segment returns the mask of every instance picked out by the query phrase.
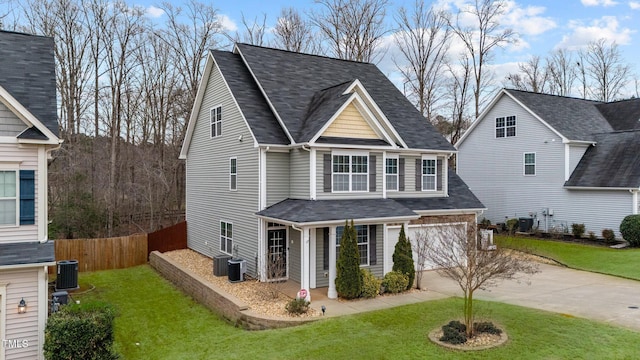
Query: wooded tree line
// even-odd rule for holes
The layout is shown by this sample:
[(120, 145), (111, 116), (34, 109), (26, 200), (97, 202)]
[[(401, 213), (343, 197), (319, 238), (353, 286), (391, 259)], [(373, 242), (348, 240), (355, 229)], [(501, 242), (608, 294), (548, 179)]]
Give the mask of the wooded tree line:
[[(426, 118), (453, 143), (457, 141), (500, 83), (490, 69), (496, 50), (518, 40), (517, 33), (499, 23), (507, 10), (505, 1), (473, 0), (454, 13), (435, 8), (419, 0), (411, 7), (391, 11), (390, 0), (316, 0), (311, 9), (283, 8), (274, 27), (267, 26), (266, 17), (242, 20), (241, 28), (231, 34), (225, 30), (214, 4), (189, 0), (179, 7), (166, 2), (158, 6), (165, 13), (158, 19), (148, 16), (145, 9), (123, 1), (91, 0), (3, 0), (5, 12), (0, 12), (0, 20), (4, 29), (54, 36), (60, 127), (64, 143), (50, 165), (50, 215), (53, 221), (51, 237), (84, 237), (118, 235), (138, 231), (152, 231), (165, 224), (167, 216), (184, 210), (184, 164), (177, 159), (208, 49), (227, 48), (235, 41), (374, 63), (390, 56), (402, 77), (402, 89)], [(533, 57), (502, 82), (505, 86), (560, 95), (575, 95), (605, 101), (619, 98), (631, 74), (630, 68), (622, 59), (617, 45), (601, 40), (580, 51), (555, 50), (546, 58)]]

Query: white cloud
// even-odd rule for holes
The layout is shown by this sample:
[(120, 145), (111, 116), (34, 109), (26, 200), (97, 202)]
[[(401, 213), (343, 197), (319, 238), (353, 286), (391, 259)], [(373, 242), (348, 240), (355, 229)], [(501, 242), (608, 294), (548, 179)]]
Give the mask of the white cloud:
[(619, 28), (619, 24), (617, 18), (613, 16), (603, 16), (602, 18), (594, 20), (589, 24), (585, 24), (580, 21), (573, 20), (569, 22), (569, 26), (572, 30), (572, 33), (565, 35), (557, 47), (561, 48), (576, 49), (586, 46), (589, 42), (604, 39), (608, 41), (614, 41), (618, 44), (622, 45), (629, 44), (631, 40), (631, 34), (636, 31), (626, 28)]
[(606, 7), (613, 6), (618, 4), (619, 3), (613, 0), (581, 0), (581, 3), (585, 6), (589, 7), (598, 6), (602, 6)]
[(165, 11), (162, 9), (152, 5), (146, 8), (146, 14), (151, 17), (154, 18), (158, 18), (165, 14)]
[(522, 7), (513, 1), (508, 1), (505, 13), (499, 21), (506, 26), (512, 28), (521, 35), (539, 35), (558, 26), (552, 18), (541, 16), (546, 10), (546, 8), (541, 6), (530, 6)]
[(219, 22), (223, 30), (228, 31), (235, 31), (239, 30), (237, 24), (226, 15), (224, 14), (219, 14), (221, 15), (217, 15), (217, 19)]
[(640, 9), (640, 2), (635, 1), (631, 1), (628, 3), (629, 7), (633, 10), (636, 10)]

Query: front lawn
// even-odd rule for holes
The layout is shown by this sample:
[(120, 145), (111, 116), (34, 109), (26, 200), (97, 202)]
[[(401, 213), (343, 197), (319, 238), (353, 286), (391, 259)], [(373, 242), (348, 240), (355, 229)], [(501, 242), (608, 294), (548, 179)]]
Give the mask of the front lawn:
[(177, 290), (146, 265), (128, 269), (79, 274), (81, 283), (94, 285), (96, 289), (81, 295), (74, 295), (74, 300), (100, 299), (113, 304), (119, 312), (116, 322), (116, 349), (127, 359), (293, 359), (413, 359), (417, 358), (458, 359), (555, 359), (578, 358), (608, 359), (636, 357), (638, 333), (596, 322), (563, 316), (547, 312), (492, 302), (477, 302), (478, 315), (488, 317), (505, 328), (510, 338), (508, 343), (500, 348), (470, 353), (448, 350), (431, 343), (426, 336), (430, 330), (461, 315), (462, 299), (445, 299), (338, 318), (329, 318), (310, 324), (286, 329), (250, 332), (233, 327)]
[(545, 240), (522, 237), (512, 237), (499, 235), (495, 235), (494, 242), (500, 246), (504, 246), (512, 249), (521, 250), (553, 259), (572, 268), (640, 280), (640, 249), (613, 249), (606, 247), (588, 245), (549, 240)]

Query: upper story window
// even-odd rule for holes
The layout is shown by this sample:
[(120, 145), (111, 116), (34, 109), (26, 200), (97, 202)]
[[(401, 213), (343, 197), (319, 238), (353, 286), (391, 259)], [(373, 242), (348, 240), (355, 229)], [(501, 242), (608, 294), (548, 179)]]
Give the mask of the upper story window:
[(332, 191), (337, 192), (364, 192), (368, 191), (369, 180), (368, 177), (368, 154), (332, 154)]
[(17, 225), (18, 198), (17, 189), (18, 189), (17, 176), (17, 171), (0, 171), (0, 226), (7, 225)]
[(502, 117), (496, 118), (496, 138), (512, 137), (516, 137), (516, 116), (508, 116), (506, 117)]
[[(366, 225), (356, 225), (355, 227), (359, 257), (361, 266), (369, 266), (369, 246), (370, 242), (369, 237), (369, 227)], [(339, 254), (340, 246), (340, 241), (342, 237), (344, 230), (344, 226), (340, 226), (336, 228), (336, 258)]]
[(221, 136), (222, 130), (221, 107), (222, 106), (216, 106), (218, 107), (211, 108), (210, 111), (210, 134), (211, 138)]
[(524, 165), (524, 175), (536, 175), (536, 153), (524, 153), (524, 157), (523, 161)]
[(237, 158), (230, 158), (229, 169), (229, 186), (230, 190), (234, 191), (237, 190)]
[(422, 191), (436, 191), (437, 168), (436, 157), (427, 156), (423, 156), (422, 161)]
[(220, 250), (225, 253), (232, 254), (233, 248), (233, 224), (229, 222), (221, 221), (220, 224)]
[(399, 172), (398, 163), (398, 157), (391, 157), (387, 158), (386, 157), (385, 168), (386, 186), (386, 190), (391, 191), (398, 191), (398, 176)]

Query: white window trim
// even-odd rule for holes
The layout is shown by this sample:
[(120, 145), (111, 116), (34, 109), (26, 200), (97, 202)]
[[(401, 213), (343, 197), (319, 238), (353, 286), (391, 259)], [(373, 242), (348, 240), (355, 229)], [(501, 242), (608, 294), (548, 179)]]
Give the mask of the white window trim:
[[(420, 185), (421, 191), (426, 192), (436, 192), (438, 188), (438, 181), (437, 156), (431, 155), (422, 155), (422, 159), (420, 168), (421, 176), (421, 183)], [(435, 171), (433, 175), (429, 174), (425, 174), (423, 173), (424, 163), (425, 160), (433, 160), (435, 163)], [(434, 188), (432, 189), (424, 189), (423, 184), (424, 186), (424, 179), (426, 176), (433, 177), (434, 179)]]
[[(3, 163), (0, 167), (0, 171), (14, 171), (16, 179), (16, 189), (15, 200), (16, 204), (15, 209), (16, 209), (15, 220), (14, 224), (0, 224), (0, 228), (15, 228), (20, 226), (20, 171), (19, 164), (11, 164)], [(2, 198), (5, 199), (12, 199), (10, 198)]]
[[(384, 162), (384, 166), (385, 186), (385, 190), (389, 192), (398, 192), (399, 190), (399, 157), (396, 153), (392, 155), (387, 155)], [(395, 159), (396, 161), (396, 166), (397, 170), (396, 174), (387, 174), (387, 163), (386, 163), (388, 159)], [(396, 180), (396, 189), (389, 189), (388, 186), (388, 182), (386, 179), (387, 175), (395, 176)]]
[[(494, 122), (494, 138), (497, 139), (506, 138), (517, 137), (517, 115), (508, 115), (506, 116), (499, 116), (495, 117)], [(509, 117), (513, 117), (515, 121), (515, 125), (511, 126), (507, 125), (508, 118), (511, 118)], [(504, 126), (497, 127), (496, 121), (501, 118), (505, 119), (504, 120)], [(508, 133), (508, 129), (510, 128), (513, 127), (515, 132), (514, 136), (509, 136)], [(497, 134), (497, 130), (499, 129), (503, 129), (504, 131), (504, 136), (498, 137)]]
[[(238, 183), (238, 162), (237, 157), (233, 157), (229, 158), (229, 190), (232, 191), (237, 191)], [(231, 173), (232, 165), (232, 160), (235, 160), (235, 173)], [(235, 188), (232, 187), (232, 178), (235, 174)]]
[(215, 121), (213, 116), (212, 115), (213, 111), (216, 110), (220, 113), (222, 109), (222, 105), (216, 105), (218, 106), (214, 106), (209, 109), (210, 122), (209, 127), (210, 137), (211, 139), (219, 137), (223, 136), (222, 135), (222, 117), (220, 121), (220, 133), (216, 132), (216, 133), (215, 137), (212, 133), (212, 126), (218, 121)]
[[(233, 256), (232, 252), (233, 252), (234, 243), (233, 238), (233, 232), (236, 230), (233, 228), (233, 223), (228, 221), (222, 220), (220, 220), (219, 236), (220, 242), (220, 251), (226, 254)], [(226, 236), (226, 231), (224, 236), (222, 233), (222, 223), (224, 223), (232, 226), (232, 235), (230, 238)], [(226, 240), (231, 240), (231, 249), (227, 249), (226, 246)], [(225, 248), (223, 249), (222, 243), (223, 244), (225, 244)], [(223, 236), (224, 238), (224, 243), (223, 240)]]
[[(358, 247), (361, 245), (365, 245), (366, 243), (367, 251), (367, 259), (366, 264), (361, 264), (358, 266), (362, 267), (366, 267), (370, 266), (370, 233), (370, 229), (369, 225), (353, 225), (356, 226), (362, 226), (366, 227), (367, 231), (367, 242), (365, 243), (358, 243), (357, 240), (357, 229), (356, 232), (356, 243), (357, 241), (358, 255), (359, 253), (359, 249)], [(344, 226), (337, 226), (336, 229), (336, 254), (338, 254), (338, 250), (341, 245), (337, 242), (340, 240), (341, 236), (339, 237), (337, 236), (338, 232), (337, 228), (344, 228)], [(336, 261), (337, 259), (337, 255), (336, 256)]]
[[(369, 152), (365, 151), (354, 151), (334, 150), (331, 154), (331, 161), (332, 193), (364, 193), (369, 192), (369, 168), (370, 164), (369, 157)], [(352, 162), (352, 158), (355, 156), (367, 156), (367, 162), (366, 183), (367, 185), (366, 190), (353, 190), (353, 182), (352, 177), (354, 174), (361, 175), (366, 175), (363, 173), (353, 173), (351, 170)], [(349, 156), (349, 173), (334, 173), (333, 169), (334, 167), (334, 156)], [(349, 174), (349, 190), (335, 190), (334, 185), (335, 187), (334, 174)]]
[[(536, 176), (537, 174), (537, 153), (535, 152), (526, 152), (524, 153), (523, 154), (523, 176)], [(526, 161), (526, 155), (528, 155), (529, 154), (533, 154), (534, 156), (534, 162), (531, 164), (527, 164)], [(526, 171), (526, 166), (529, 165), (533, 165), (534, 170), (533, 174), (527, 174)]]

